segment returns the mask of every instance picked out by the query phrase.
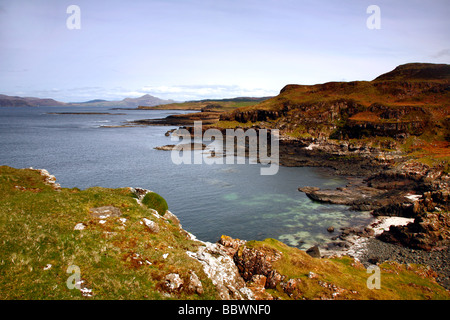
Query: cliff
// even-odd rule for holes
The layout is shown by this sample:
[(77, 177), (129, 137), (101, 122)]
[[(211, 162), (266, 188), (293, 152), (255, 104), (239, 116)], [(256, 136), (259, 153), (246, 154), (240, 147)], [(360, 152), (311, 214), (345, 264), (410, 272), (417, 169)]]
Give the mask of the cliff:
[(361, 264), (348, 257), (329, 259), (312, 258), (301, 250), (289, 247), (273, 239), (246, 242), (223, 236), (217, 244), (202, 242), (183, 229), (178, 218), (168, 210), (164, 200), (154, 192), (139, 188), (108, 189), (97, 187), (84, 190), (61, 188), (46, 170), (18, 169), (0, 166), (0, 239), (1, 243), (0, 292), (2, 299), (225, 299), (449, 299), (449, 293), (436, 283), (434, 271), (423, 267), (385, 263), (380, 265), (382, 281), (381, 289), (369, 289), (366, 283), (369, 275)]
[(450, 65), (441, 64), (412, 63), (400, 66), (394, 70), (382, 75), (371, 81), (333, 82), (314, 85), (287, 85), (281, 90), (279, 95), (253, 106), (245, 107), (221, 114), (217, 127), (244, 126), (255, 126), (279, 129), (284, 140), (296, 140), (305, 142), (330, 140), (351, 142), (384, 151), (391, 150), (400, 151), (423, 161), (434, 162), (437, 158), (448, 161), (449, 156), (450, 118)]

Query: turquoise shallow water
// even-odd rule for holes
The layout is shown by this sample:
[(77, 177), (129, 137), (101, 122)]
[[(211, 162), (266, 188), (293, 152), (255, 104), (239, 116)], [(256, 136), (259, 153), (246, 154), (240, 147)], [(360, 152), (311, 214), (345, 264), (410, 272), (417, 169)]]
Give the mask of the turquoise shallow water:
[[(130, 110), (111, 110), (104, 108), (39, 107), (35, 108), (0, 108), (0, 164), (21, 168), (25, 167), (44, 168), (56, 176), (58, 182), (64, 187), (87, 188), (93, 186), (112, 187), (140, 187), (152, 190), (160, 194), (167, 200), (170, 210), (179, 217), (184, 228), (204, 241), (215, 241), (223, 234), (238, 238), (262, 240), (269, 237), (278, 239), (288, 244), (304, 248), (329, 240), (331, 236), (325, 229), (331, 225), (336, 227), (367, 223), (371, 216), (365, 213), (349, 211), (346, 206), (321, 204), (313, 202), (296, 189), (301, 186), (315, 186), (325, 188), (334, 188), (345, 184), (345, 179), (331, 174), (328, 170), (317, 168), (304, 168), (281, 167), (275, 176), (261, 176), (259, 164), (223, 164), (175, 165), (171, 160), (171, 153), (154, 149), (153, 147), (175, 143), (163, 134), (174, 127), (160, 126), (148, 127), (104, 128), (105, 125), (118, 125), (127, 120), (162, 117), (184, 111)], [(106, 112), (114, 114), (91, 115), (47, 114), (51, 112), (85, 112)]]

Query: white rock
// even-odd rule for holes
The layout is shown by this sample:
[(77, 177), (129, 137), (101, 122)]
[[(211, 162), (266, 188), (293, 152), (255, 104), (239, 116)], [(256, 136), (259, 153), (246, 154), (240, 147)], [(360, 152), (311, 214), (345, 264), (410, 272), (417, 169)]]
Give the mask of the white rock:
[(419, 195), (415, 195), (412, 194), (408, 195), (407, 195), (404, 197), (412, 201), (417, 201), (423, 196)]
[(165, 278), (165, 284), (166, 288), (170, 291), (175, 291), (179, 289), (184, 283), (184, 282), (177, 273), (170, 273), (172, 274), (168, 274)]
[(312, 143), (306, 147), (304, 148), (307, 150), (312, 150), (320, 146), (319, 144)]
[(82, 230), (86, 228), (86, 224), (85, 226), (83, 223), (79, 223), (75, 225), (74, 230)]
[(52, 266), (52, 264), (48, 264), (42, 269), (45, 270), (49, 270)]
[(391, 225), (398, 226), (402, 226), (414, 221), (414, 218), (394, 217), (384, 217), (378, 225), (373, 228), (375, 232), (375, 235), (378, 235), (385, 231), (389, 230), (389, 229)]
[(159, 231), (159, 226), (153, 221), (146, 218), (143, 218), (142, 220), (144, 224), (148, 227), (150, 231), (154, 233), (158, 233)]
[(88, 297), (92, 297), (92, 289), (85, 288), (81, 288), (80, 290), (83, 296)]
[(197, 252), (186, 251), (187, 255), (197, 260), (203, 265), (203, 269), (205, 273), (211, 280), (218, 290), (220, 298), (224, 300), (237, 299), (254, 299), (253, 293), (245, 285), (245, 283), (241, 277), (236, 266), (231, 257), (220, 248), (218, 244), (213, 244), (208, 242), (204, 242), (205, 245), (200, 247)]

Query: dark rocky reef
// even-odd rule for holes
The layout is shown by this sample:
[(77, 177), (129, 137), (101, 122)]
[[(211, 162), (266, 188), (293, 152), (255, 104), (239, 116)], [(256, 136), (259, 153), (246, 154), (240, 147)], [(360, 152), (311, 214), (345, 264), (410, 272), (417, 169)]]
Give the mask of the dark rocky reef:
[(449, 211), (450, 207), (449, 196), (449, 191), (441, 191), (426, 192), (421, 199), (416, 202), (414, 206), (415, 220), (405, 226), (391, 226), (389, 230), (381, 234), (378, 238), (383, 241), (393, 243), (400, 244), (407, 247), (421, 249), (428, 251), (434, 249), (439, 249), (442, 247), (447, 247), (450, 243), (450, 215)]
[(415, 218), (414, 222), (410, 223), (405, 226), (391, 226), (389, 230), (382, 233), (378, 238), (383, 241), (402, 245), (407, 247), (428, 250), (437, 249), (443, 246), (448, 246), (450, 240), (449, 191), (449, 175), (434, 168), (428, 168), (421, 164), (408, 163), (396, 168), (374, 174), (364, 179), (352, 179), (346, 187), (329, 190), (323, 190), (313, 187), (300, 187), (299, 191), (305, 192), (308, 197), (315, 201), (349, 205), (354, 210), (363, 210), (372, 211), (373, 216), (395, 216)]
[(213, 124), (219, 120), (220, 112), (204, 111), (206, 112), (196, 112), (192, 113), (184, 114), (171, 115), (165, 118), (157, 119), (144, 119), (140, 120), (130, 121), (129, 124), (134, 125), (152, 125), (175, 126), (193, 126), (195, 121), (202, 121), (202, 125)]

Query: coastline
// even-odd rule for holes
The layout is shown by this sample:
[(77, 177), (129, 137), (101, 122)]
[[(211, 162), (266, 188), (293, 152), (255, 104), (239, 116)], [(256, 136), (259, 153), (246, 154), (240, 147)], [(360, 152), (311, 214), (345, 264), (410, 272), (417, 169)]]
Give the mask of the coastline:
[[(408, 228), (415, 229), (429, 224), (423, 222), (432, 211), (448, 210), (448, 187), (449, 175), (440, 170), (414, 161), (408, 160), (399, 152), (384, 152), (378, 149), (369, 149), (362, 146), (349, 148), (349, 143), (344, 141), (287, 139), (280, 141), (280, 164), (286, 166), (305, 166), (329, 168), (337, 175), (344, 176), (350, 181), (346, 187), (333, 190), (321, 190), (315, 187), (298, 188), (314, 201), (349, 205), (351, 210), (370, 211), (374, 219), (369, 225), (358, 228), (344, 228), (341, 233), (336, 235), (331, 242), (318, 246), (321, 257), (337, 257), (346, 255), (354, 258), (366, 266), (387, 261), (393, 261), (404, 264), (422, 264), (430, 267), (438, 274), (437, 281), (446, 288), (450, 290), (449, 241), (444, 229), (442, 235), (438, 232), (437, 242), (433, 234), (439, 227), (435, 225), (430, 229), (416, 230), (412, 234)], [(402, 238), (398, 241), (391, 236), (395, 230), (401, 230), (400, 235), (405, 235), (411, 238), (408, 243), (402, 243)], [(447, 221), (442, 221), (444, 228)], [(419, 238), (419, 243), (413, 238)]]
[(403, 246), (382, 241), (376, 238), (384, 231), (388, 231), (391, 226), (405, 225), (413, 220), (412, 218), (389, 217), (377, 217), (366, 227), (373, 227), (374, 235), (364, 235), (353, 233), (345, 237), (344, 246), (334, 246), (333, 242), (329, 243), (331, 249), (321, 248), (321, 258), (330, 258), (346, 256), (351, 257), (360, 262), (366, 267), (373, 265), (378, 265), (384, 262), (390, 261), (408, 265), (412, 264), (425, 265), (432, 269), (437, 274), (436, 281), (446, 289), (450, 291), (450, 249), (448, 246), (440, 248), (436, 250), (426, 251), (418, 249), (414, 249)]
[[(450, 252), (448, 234), (448, 221), (444, 217), (439, 225), (426, 219), (448, 209), (448, 174), (441, 171), (413, 161), (405, 161), (397, 152), (391, 155), (375, 150), (364, 150), (358, 155), (359, 161), (348, 156), (355, 152), (348, 152), (348, 147), (340, 145), (319, 142), (312, 148), (308, 148), (312, 143), (301, 148), (294, 149), (298, 156), (290, 154), (288, 163), (292, 165), (302, 163), (315, 166), (325, 165), (333, 169), (336, 174), (348, 177), (349, 182), (346, 187), (333, 190), (310, 187), (299, 188), (299, 191), (304, 192), (314, 201), (349, 205), (352, 210), (363, 211), (370, 211), (374, 217), (374, 221), (360, 228), (346, 228), (329, 243), (320, 248), (323, 257), (328, 257), (348, 255), (359, 261), (365, 266), (391, 261), (403, 264), (418, 264), (427, 266), (437, 273), (437, 281), (448, 290), (450, 289)], [(433, 199), (434, 194), (439, 194), (439, 201)], [(329, 161), (331, 156), (342, 161)], [(401, 237), (409, 238), (403, 242)], [(318, 157), (318, 161), (313, 161), (314, 157)], [(319, 151), (325, 151), (325, 155)]]
[[(154, 192), (139, 188), (108, 189), (97, 187), (84, 190), (62, 188), (55, 182), (56, 178), (43, 169), (16, 169), (4, 166), (0, 168), (11, 179), (3, 179), (8, 199), (22, 202), (24, 197), (33, 201), (42, 197), (46, 198), (51, 209), (60, 212), (54, 205), (56, 198), (64, 207), (75, 206), (69, 214), (63, 210), (59, 215), (69, 219), (60, 219), (55, 225), (54, 213), (49, 214), (47, 208), (32, 206), (34, 213), (25, 213), (33, 216), (32, 223), (36, 232), (26, 237), (5, 230), (4, 236), (24, 242), (32, 241), (41, 234), (43, 226), (55, 231), (55, 241), (45, 246), (45, 259), (31, 251), (28, 260), (15, 261), (17, 255), (14, 248), (9, 247), (11, 259), (7, 259), (8, 277), (26, 277), (32, 267), (36, 275), (44, 277), (50, 272), (64, 272), (68, 259), (80, 266), (83, 273), (83, 282), (80, 292), (61, 289), (53, 293), (66, 299), (80, 296), (84, 299), (98, 299), (115, 296), (102, 288), (106, 273), (117, 287), (122, 283), (115, 278), (120, 278), (124, 272), (135, 277), (137, 272), (145, 273), (153, 279), (149, 284), (147, 275), (140, 285), (146, 287), (150, 285), (151, 291), (145, 290), (144, 299), (159, 299), (212, 299), (231, 300), (352, 299), (409, 299), (413, 297), (421, 299), (448, 299), (449, 293), (445, 286), (449, 277), (445, 274), (436, 283), (436, 272), (422, 266), (393, 264), (389, 262), (368, 260), (370, 265), (377, 264), (382, 271), (382, 290), (372, 290), (367, 284), (367, 269), (364, 265), (364, 245), (370, 248), (372, 240), (356, 241), (358, 259), (352, 259), (350, 254), (326, 258), (313, 256), (306, 251), (291, 247), (277, 240), (268, 238), (262, 241), (232, 239), (224, 234), (216, 243), (202, 242), (183, 228), (178, 218), (170, 211), (157, 211), (155, 205), (145, 199), (154, 197)], [(445, 261), (448, 252), (443, 251), (434, 254), (431, 260), (424, 256), (425, 264), (435, 263), (434, 268)], [(55, 243), (61, 246), (61, 240), (67, 248), (77, 247), (72, 257), (67, 257), (61, 250), (55, 254), (53, 250)], [(375, 234), (388, 226), (391, 222), (408, 221), (397, 217), (391, 217), (387, 223), (373, 226)], [(13, 219), (21, 219), (23, 213), (11, 215), (11, 223), (16, 224)], [(127, 294), (135, 299), (141, 295), (131, 290)], [(103, 249), (98, 255), (92, 250), (92, 245)], [(102, 255), (110, 262), (106, 265), (100, 263)], [(54, 277), (47, 278), (48, 285), (54, 286)], [(385, 277), (383, 272), (390, 273), (395, 272), (395, 277)], [(13, 289), (8, 297), (15, 297), (17, 293)], [(69, 235), (76, 238), (68, 242)], [(406, 280), (408, 288), (402, 287)]]

